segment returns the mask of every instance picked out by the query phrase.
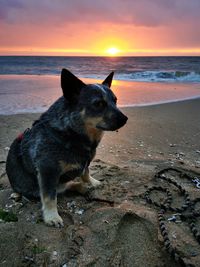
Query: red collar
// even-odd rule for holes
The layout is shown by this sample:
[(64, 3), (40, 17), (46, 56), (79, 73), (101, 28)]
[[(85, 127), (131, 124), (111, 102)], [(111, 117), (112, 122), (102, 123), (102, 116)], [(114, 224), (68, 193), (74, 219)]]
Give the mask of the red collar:
[(18, 142), (19, 141), (23, 141), (22, 140), (24, 137), (24, 133), (20, 133), (17, 137)]

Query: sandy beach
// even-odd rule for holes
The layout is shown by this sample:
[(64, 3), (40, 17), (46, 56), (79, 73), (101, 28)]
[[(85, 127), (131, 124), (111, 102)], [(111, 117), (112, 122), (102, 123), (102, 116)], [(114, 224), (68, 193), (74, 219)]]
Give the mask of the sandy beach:
[[(0, 267), (200, 267), (200, 26), (200, 0), (180, 0), (168, 1), (150, 0), (135, 1), (129, 0), (100, 1), (0, 0), (0, 185)], [(107, 131), (102, 134), (100, 129), (116, 129), (123, 125), (118, 131)], [(94, 151), (97, 143), (96, 156)], [(75, 185), (70, 179), (74, 178)], [(81, 134), (83, 130), (87, 136)], [(115, 104), (122, 112), (117, 110)]]
[[(28, 202), (24, 200), (16, 204), (9, 197), (11, 191), (5, 172), (5, 161), (10, 144), (17, 135), (32, 124), (34, 120), (38, 118), (39, 114), (0, 115), (0, 208), (6, 208), (16, 214), (18, 221), (14, 222), (0, 222), (0, 266), (128, 266), (132, 267), (181, 266), (164, 250), (163, 239), (159, 231), (157, 215), (158, 210), (152, 205), (147, 204), (144, 198), (144, 193), (148, 188), (157, 183), (154, 176), (160, 169), (171, 166), (188, 171), (192, 175), (200, 173), (200, 125), (199, 121), (200, 107), (200, 99), (142, 107), (122, 108), (129, 119), (127, 125), (118, 132), (112, 132), (106, 133), (97, 150), (97, 154), (94, 161), (91, 165), (91, 172), (95, 178), (102, 181), (102, 186), (93, 192), (100, 199), (113, 201), (113, 205), (105, 201), (88, 201), (81, 195), (69, 193), (64, 196), (60, 196), (58, 202), (58, 209), (64, 219), (65, 226), (62, 230), (46, 227), (41, 220), (40, 204)], [(187, 222), (182, 221), (178, 223), (166, 221), (170, 240), (186, 263), (190, 263), (200, 267), (200, 247), (190, 230)], [(189, 193), (191, 200), (199, 196), (199, 191), (193, 183), (183, 180), (174, 176)], [(174, 199), (173, 204), (178, 206), (184, 201), (172, 187)], [(164, 196), (154, 195), (156, 201), (162, 201)], [(200, 232), (200, 222), (198, 218), (196, 224)], [(171, 212), (168, 217), (172, 216)]]

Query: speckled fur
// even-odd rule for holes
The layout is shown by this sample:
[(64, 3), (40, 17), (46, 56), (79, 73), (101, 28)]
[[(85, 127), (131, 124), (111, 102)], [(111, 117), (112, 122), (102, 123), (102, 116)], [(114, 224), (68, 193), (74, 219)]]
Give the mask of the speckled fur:
[[(94, 85), (87, 85), (67, 70), (63, 69), (61, 75), (61, 85), (63, 92), (63, 96), (58, 99), (38, 120), (34, 122), (31, 129), (25, 132), (22, 140), (15, 139), (10, 148), (7, 160), (6, 168), (9, 179), (14, 192), (19, 193), (28, 198), (41, 198), (43, 209), (43, 213), (44, 219), (47, 224), (58, 226), (62, 226), (63, 222), (57, 211), (57, 188), (58, 188), (77, 177), (90, 177), (84, 173), (88, 172), (88, 167), (96, 152), (97, 147), (105, 130), (116, 130), (121, 127), (126, 123), (127, 119), (116, 106), (116, 98), (110, 88), (112, 80), (113, 72), (108, 76), (102, 84)], [(88, 178), (88, 182), (94, 181)]]

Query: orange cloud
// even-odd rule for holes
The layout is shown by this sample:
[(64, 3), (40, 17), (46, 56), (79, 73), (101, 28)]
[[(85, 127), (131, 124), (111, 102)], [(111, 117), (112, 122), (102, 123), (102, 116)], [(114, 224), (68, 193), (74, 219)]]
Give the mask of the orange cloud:
[(2, 0), (0, 14), (0, 54), (31, 54), (86, 55), (106, 55), (106, 50), (110, 47), (117, 47), (120, 51), (119, 55), (159, 55), (200, 54), (199, 43), (200, 45), (200, 28), (196, 26), (200, 24), (200, 2), (196, 0), (156, 0), (124, 1), (116, 0), (104, 1), (80, 0), (70, 1), (8, 0)]

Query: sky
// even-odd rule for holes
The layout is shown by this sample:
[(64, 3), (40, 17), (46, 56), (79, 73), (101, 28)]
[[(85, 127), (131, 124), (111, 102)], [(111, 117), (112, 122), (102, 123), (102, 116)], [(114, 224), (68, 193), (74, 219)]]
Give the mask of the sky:
[(63, 55), (104, 56), (108, 55), (131, 56), (187, 55), (200, 55), (200, 0), (99, 0), (97, 1), (91, 0), (5, 0), (0, 0), (0, 55)]

